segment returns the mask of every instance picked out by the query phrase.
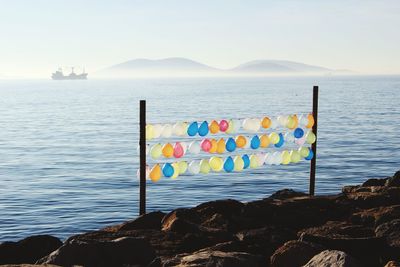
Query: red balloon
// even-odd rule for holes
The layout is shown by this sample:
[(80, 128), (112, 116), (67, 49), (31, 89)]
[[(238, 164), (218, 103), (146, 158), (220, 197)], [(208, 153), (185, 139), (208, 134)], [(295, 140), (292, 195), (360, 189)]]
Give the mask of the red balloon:
[(183, 147), (180, 142), (177, 142), (174, 147), (174, 152), (173, 154), (175, 158), (180, 158), (184, 155), (184, 151)]
[(212, 145), (211, 141), (209, 139), (205, 139), (203, 140), (202, 140), (200, 144), (203, 151), (207, 152), (211, 149)]
[(225, 120), (221, 120), (219, 123), (219, 127), (221, 132), (225, 132), (228, 128), (229, 127), (229, 123)]

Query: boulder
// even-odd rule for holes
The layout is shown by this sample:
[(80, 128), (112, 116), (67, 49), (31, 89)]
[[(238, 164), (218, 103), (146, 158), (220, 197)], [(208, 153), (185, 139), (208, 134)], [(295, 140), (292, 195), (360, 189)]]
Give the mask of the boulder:
[(241, 214), (242, 209), (245, 205), (243, 203), (236, 200), (230, 199), (226, 199), (228, 200), (221, 200), (206, 202), (197, 206), (198, 207), (196, 207), (192, 209), (198, 213), (200, 217), (204, 218), (208, 218), (215, 214), (221, 214), (225, 216), (225, 217), (229, 217), (233, 215), (237, 215)]
[(391, 206), (387, 206), (369, 209), (359, 211), (351, 215), (350, 220), (354, 223), (360, 223), (366, 225), (377, 226), (381, 224), (392, 220), (398, 218), (400, 218), (400, 205), (393, 205)]
[(326, 249), (321, 246), (316, 244), (296, 240), (292, 240), (287, 242), (282, 246), (278, 248), (270, 258), (270, 265), (273, 267), (299, 266), (306, 264), (313, 256)]
[(143, 239), (128, 237), (124, 237), (109, 241), (93, 241), (85, 242), (81, 240), (72, 240), (66, 243), (60, 248), (38, 262), (39, 263), (54, 264), (64, 266), (82, 265), (86, 267), (126, 266), (127, 265), (147, 265), (153, 261), (155, 257), (155, 252), (148, 242)]
[(364, 209), (380, 207), (385, 206), (396, 205), (400, 205), (400, 187), (375, 186), (369, 187), (359, 187), (355, 189), (348, 190), (342, 189), (345, 193), (345, 197), (348, 201), (347, 204), (354, 208), (360, 208)]
[(316, 255), (306, 264), (302, 267), (359, 267), (363, 266), (355, 259), (349, 255), (344, 252), (336, 250), (325, 250)]
[(184, 222), (189, 224), (192, 225), (196, 225), (200, 223), (200, 219), (196, 211), (195, 211), (191, 209), (184, 208), (180, 208), (173, 211), (164, 216), (161, 222), (161, 229), (164, 231), (170, 231), (173, 226), (173, 225), (178, 219), (180, 220), (179, 224), (181, 223), (183, 224)]
[(166, 214), (160, 211), (154, 211), (156, 212), (151, 212), (140, 216), (134, 220), (130, 221), (124, 223), (118, 227), (117, 231), (135, 230), (142, 229), (161, 229), (161, 222), (164, 217)]
[(397, 171), (394, 175), (393, 177), (388, 178), (385, 184), (386, 186), (391, 187), (400, 187), (400, 171)]
[(280, 199), (280, 200), (297, 197), (301, 197), (308, 196), (308, 194), (302, 192), (298, 192), (291, 189), (281, 189), (283, 190), (279, 190), (272, 194), (269, 198), (272, 199)]
[(37, 236), (32, 236), (21, 240), (17, 242), (5, 242), (0, 244), (0, 264), (7, 264), (30, 263), (34, 263), (41, 258), (49, 254), (60, 247), (63, 243), (57, 238), (52, 236), (46, 235), (39, 235)]
[(375, 235), (374, 229), (372, 227), (368, 227), (361, 225), (356, 225), (345, 222), (335, 221), (329, 221), (325, 224), (320, 226), (304, 229), (298, 232), (298, 236), (304, 234), (334, 238), (355, 238), (370, 237), (374, 237)]
[(396, 261), (391, 261), (387, 262), (387, 264), (383, 267), (400, 267), (400, 262)]
[(373, 179), (369, 179), (362, 184), (362, 187), (375, 186), (385, 186), (385, 184), (388, 179), (388, 178), (379, 179), (375, 178), (371, 178)]
[(386, 238), (387, 241), (389, 245), (393, 247), (400, 248), (400, 219), (396, 219), (382, 224), (378, 226), (375, 230), (376, 236)]

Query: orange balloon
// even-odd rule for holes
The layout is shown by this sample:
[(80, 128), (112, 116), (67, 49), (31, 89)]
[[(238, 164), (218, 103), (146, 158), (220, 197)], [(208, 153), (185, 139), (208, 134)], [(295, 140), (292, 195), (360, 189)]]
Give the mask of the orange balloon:
[(171, 158), (173, 156), (174, 150), (173, 146), (169, 143), (168, 143), (163, 146), (162, 151), (163, 156), (167, 158)]
[(299, 124), (299, 120), (297, 115), (295, 114), (294, 113), (293, 118), (295, 122), (295, 124), (293, 128), (293, 129), (297, 128)]
[(222, 138), (221, 137), (217, 143), (217, 153), (221, 154), (225, 152), (225, 140)]
[(292, 130), (296, 128), (297, 128), (297, 127), (299, 123), (297, 116), (298, 115), (291, 115), (289, 116), (290, 122), (291, 123), (288, 123), (287, 127)]
[(306, 128), (312, 128), (314, 124), (315, 123), (314, 118), (312, 114), (308, 114), (307, 119), (308, 117), (308, 125), (307, 123)]
[(246, 145), (247, 141), (247, 140), (244, 136), (240, 135), (238, 136), (237, 136), (235, 140), (236, 142), (237, 147), (242, 148)]
[(218, 122), (214, 120), (210, 123), (209, 128), (210, 132), (213, 134), (214, 134), (218, 133), (220, 128)]
[(161, 165), (157, 164), (153, 166), (150, 172), (149, 176), (152, 182), (156, 182), (160, 180), (162, 171), (160, 166)]
[(211, 143), (211, 147), (209, 151), (209, 153), (216, 153), (217, 151), (217, 146), (218, 148), (217, 141), (214, 139), (210, 139)]
[(269, 137), (265, 134), (263, 134), (260, 138), (260, 146), (263, 148), (265, 148), (269, 146), (270, 142), (270, 141)]
[(266, 117), (264, 117), (261, 123), (263, 128), (267, 129), (268, 128), (271, 126), (271, 122), (270, 118)]

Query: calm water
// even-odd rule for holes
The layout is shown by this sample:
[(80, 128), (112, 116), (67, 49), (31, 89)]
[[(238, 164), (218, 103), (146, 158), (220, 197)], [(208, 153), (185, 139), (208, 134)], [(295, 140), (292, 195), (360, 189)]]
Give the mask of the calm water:
[[(113, 81), (90, 80), (86, 81), (0, 81), (0, 241), (14, 240), (34, 234), (53, 234), (63, 239), (72, 234), (94, 229), (135, 217), (138, 212), (138, 182), (136, 175), (138, 156), (136, 151), (138, 140), (138, 99), (147, 99), (148, 122), (168, 122), (223, 118), (235, 118), (307, 112), (311, 110), (312, 86), (317, 83), (320, 87), (319, 136), (316, 192), (320, 194), (337, 193), (343, 185), (359, 183), (369, 177), (382, 177), (392, 175), (400, 166), (400, 96), (400, 77), (325, 77), (319, 78), (189, 79)], [(183, 176), (175, 180), (164, 179), (156, 184), (148, 183), (148, 210), (159, 210), (168, 211), (176, 207), (193, 206), (205, 201), (226, 198), (233, 198), (244, 201), (258, 199), (269, 195), (278, 189), (289, 188), (307, 191), (309, 163), (303, 163), (292, 166), (270, 166), (237, 174), (213, 174), (206, 176)]]

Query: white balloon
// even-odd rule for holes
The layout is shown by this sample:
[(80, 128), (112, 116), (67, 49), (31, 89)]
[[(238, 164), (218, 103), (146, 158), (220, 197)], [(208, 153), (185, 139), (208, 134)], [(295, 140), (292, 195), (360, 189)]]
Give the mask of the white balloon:
[(200, 166), (199, 162), (194, 160), (195, 161), (193, 161), (189, 164), (188, 169), (191, 174), (198, 174), (200, 171)]
[(251, 144), (250, 139), (251, 138), (244, 136), (246, 139), (246, 143), (244, 147), (245, 148), (247, 149), (250, 148), (250, 142)]
[(184, 152), (184, 154), (186, 154), (188, 147), (187, 143), (185, 142), (180, 142)]
[(174, 135), (178, 136), (182, 136), (185, 135), (186, 131), (185, 130), (185, 124), (183, 123), (177, 122), (173, 127), (173, 131), (172, 131)]
[(251, 130), (252, 126), (251, 128), (252, 124), (252, 120), (250, 119), (245, 119), (242, 124), (243, 128), (243, 129), (247, 130)]
[(278, 126), (278, 122), (276, 118), (272, 118), (271, 121), (270, 129), (271, 128), (272, 129), (276, 129)]
[(265, 161), (267, 155), (264, 153), (259, 153), (257, 154), (256, 154), (258, 162), (258, 165), (259, 167), (263, 165)]
[(167, 138), (171, 137), (172, 133), (172, 126), (169, 124), (165, 124), (162, 129), (161, 136)]
[(188, 149), (191, 154), (199, 154), (201, 150), (201, 148), (199, 142), (194, 141), (190, 143)]
[(293, 143), (295, 140), (295, 136), (294, 138), (293, 132), (287, 132), (286, 134), (285, 132), (284, 139), (285, 141), (289, 143)]
[(299, 125), (302, 126), (306, 126), (308, 123), (308, 119), (307, 115), (301, 115), (299, 118)]
[(300, 138), (295, 140), (295, 143), (300, 146), (303, 146), (306, 141), (306, 135), (302, 135), (304, 136)]
[(260, 131), (259, 130), (261, 126), (261, 121), (258, 119), (251, 119), (251, 130), (254, 132)]
[(234, 124), (233, 123), (234, 127), (234, 132), (238, 132), (239, 131), (241, 127), (243, 122), (241, 121), (243, 120), (233, 120)]
[(288, 121), (288, 116), (282, 115), (283, 116), (278, 116), (278, 121), (281, 126), (286, 126)]
[(272, 165), (273, 163), (274, 158), (273, 157), (271, 153), (267, 153), (266, 155), (265, 164)]
[(274, 152), (272, 156), (273, 156), (273, 164), (276, 165), (280, 165), (281, 161), (282, 161), (282, 157), (280, 152)]
[(153, 125), (153, 138), (158, 138), (161, 136), (162, 130), (162, 126), (160, 124), (157, 124)]

